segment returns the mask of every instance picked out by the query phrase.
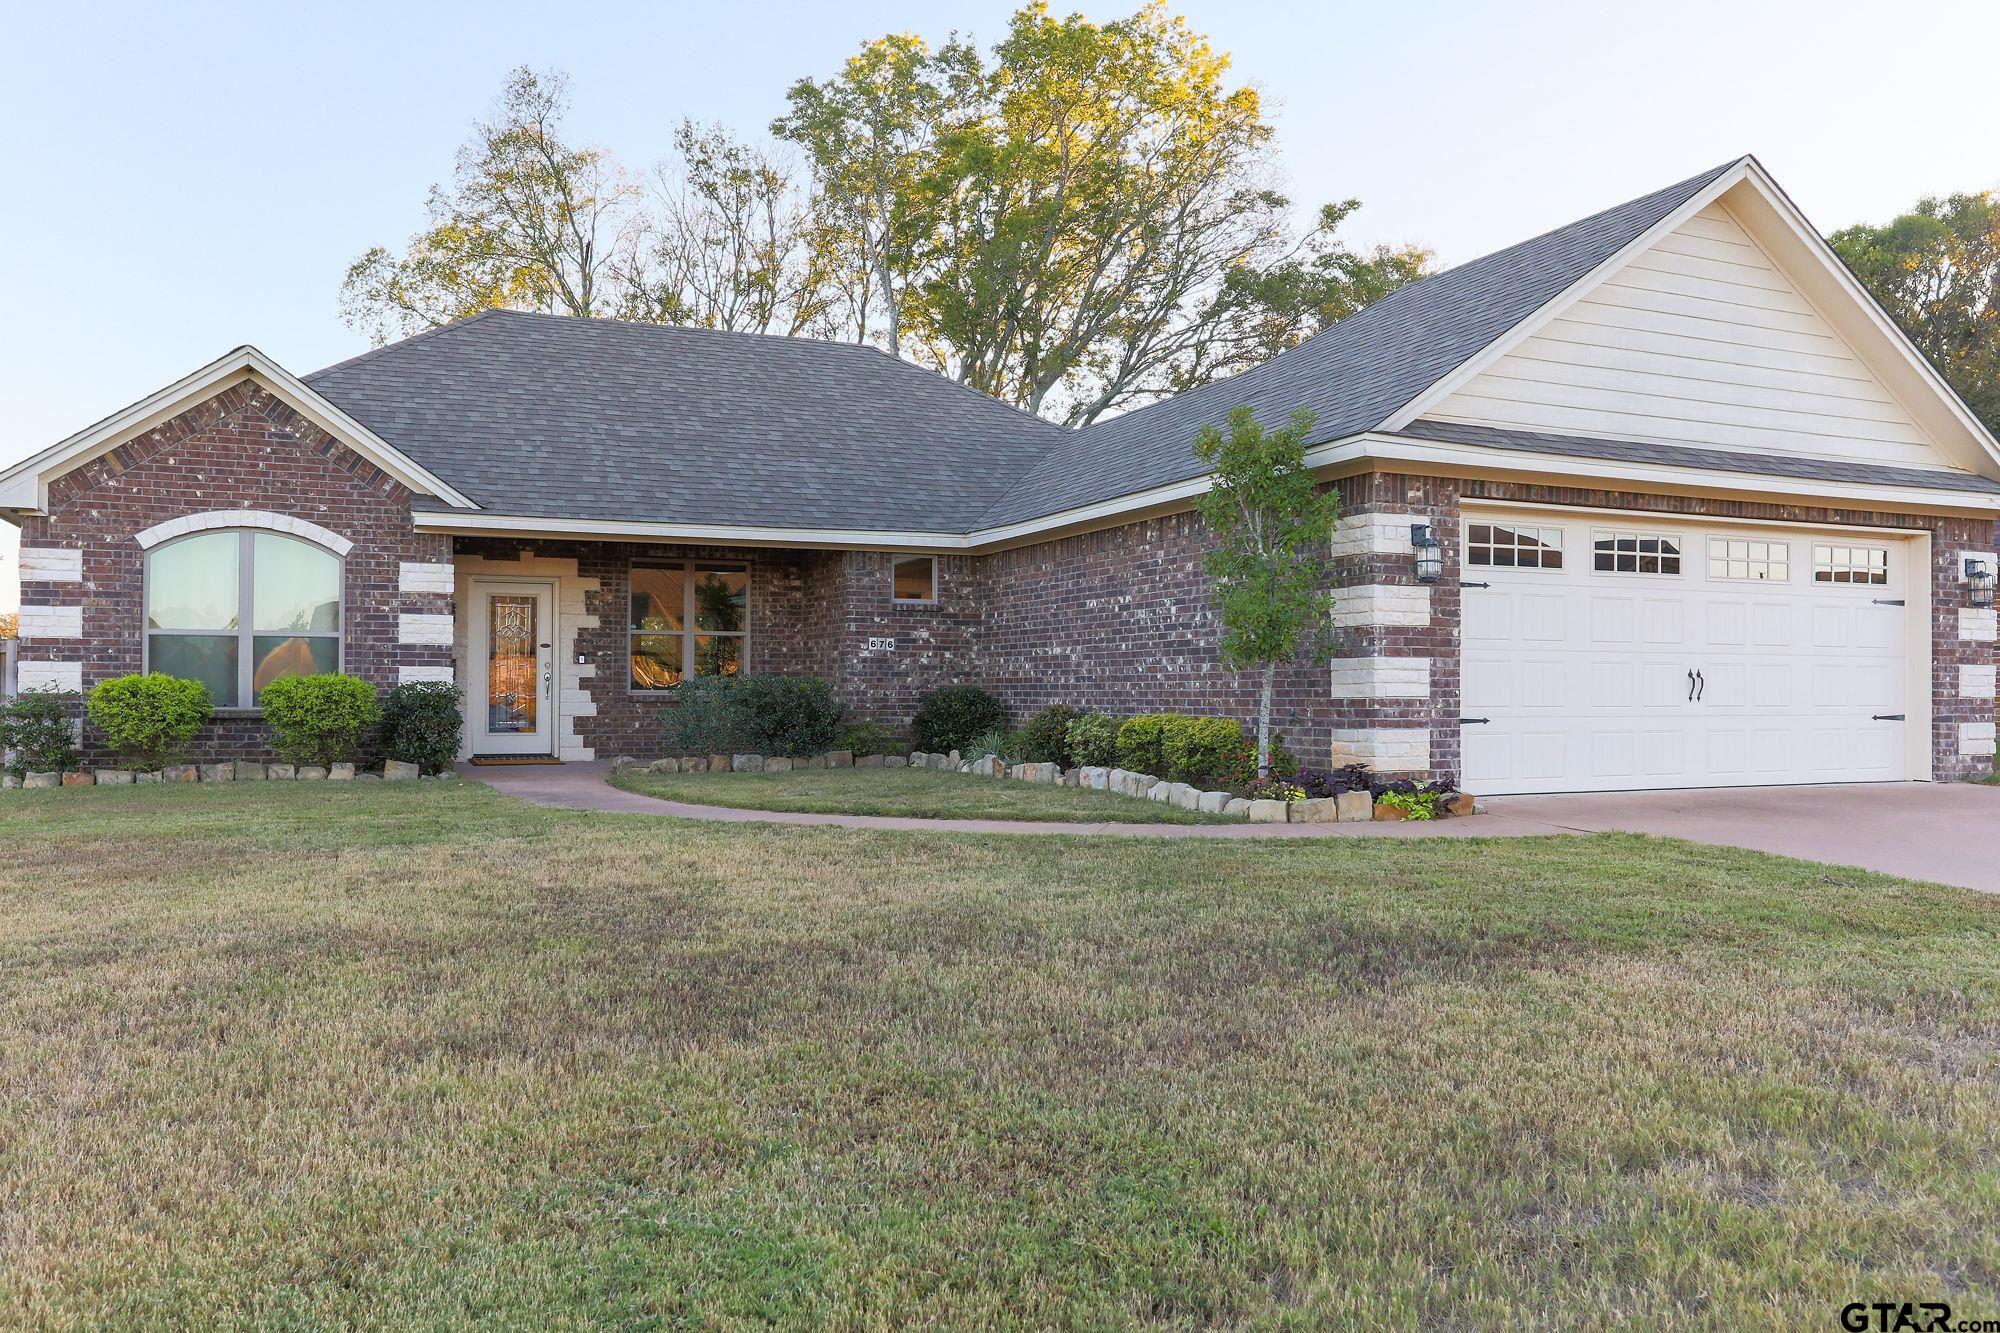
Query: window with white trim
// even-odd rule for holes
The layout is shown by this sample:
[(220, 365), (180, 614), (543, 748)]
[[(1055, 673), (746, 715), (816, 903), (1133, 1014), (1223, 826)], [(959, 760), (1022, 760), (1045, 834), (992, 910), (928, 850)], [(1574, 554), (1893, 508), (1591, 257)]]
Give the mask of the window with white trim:
[(931, 556), (900, 557), (894, 561), (892, 575), (894, 601), (903, 604), (935, 604), (938, 599), (936, 560)]
[(198, 533), (158, 545), (145, 556), (145, 669), (204, 683), (218, 709), (253, 707), (265, 686), (283, 677), (338, 673), (342, 658), (341, 625), (343, 561), (323, 547), (286, 534), (243, 528)]
[(677, 562), (634, 564), (630, 571), (629, 606), (629, 688), (636, 692), (669, 690), (690, 676), (739, 674), (747, 658), (749, 572), (743, 565)]
[(1563, 532), (1560, 528), (1487, 523), (1469, 523), (1466, 529), (1465, 561), (1468, 565), (1503, 568), (1531, 568), (1558, 569), (1562, 567)]
[(1733, 581), (1789, 581), (1789, 544), (1785, 542), (1717, 537), (1709, 537), (1708, 542), (1708, 569), (1710, 579)]
[(1887, 585), (1887, 574), (1888, 552), (1887, 547), (1825, 543), (1814, 543), (1814, 578), (1817, 583)]
[(1677, 575), (1681, 572), (1681, 537), (1654, 533), (1623, 531), (1595, 531), (1593, 535), (1593, 569), (1600, 572)]

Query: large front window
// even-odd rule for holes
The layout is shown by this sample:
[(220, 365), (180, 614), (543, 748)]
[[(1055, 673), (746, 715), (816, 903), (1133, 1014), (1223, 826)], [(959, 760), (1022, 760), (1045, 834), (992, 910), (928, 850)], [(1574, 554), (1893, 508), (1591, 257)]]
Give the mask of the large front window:
[(340, 669), (342, 560), (320, 547), (282, 534), (238, 529), (197, 534), (155, 548), (146, 556), (146, 669), (205, 683), (217, 708), (253, 707), (264, 687), (285, 676), (334, 673)]
[(630, 688), (641, 691), (670, 689), (691, 675), (735, 675), (744, 668), (748, 630), (748, 572), (741, 566), (689, 563), (636, 565), (631, 569), (630, 612)]

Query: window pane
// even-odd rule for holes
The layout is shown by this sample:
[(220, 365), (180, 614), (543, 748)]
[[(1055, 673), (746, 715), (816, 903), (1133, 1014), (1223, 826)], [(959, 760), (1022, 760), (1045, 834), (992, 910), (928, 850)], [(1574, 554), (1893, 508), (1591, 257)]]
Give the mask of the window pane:
[(683, 629), (684, 601), (683, 572), (679, 569), (635, 567), (631, 570), (630, 629), (637, 631), (678, 631)]
[(259, 533), (253, 537), (253, 629), (260, 631), (336, 631), (339, 627), (341, 561), (324, 550), (290, 538)]
[(697, 569), (694, 591), (695, 629), (718, 631), (742, 631), (746, 626), (748, 577), (747, 572)]
[(700, 635), (694, 640), (694, 671), (697, 676), (734, 675), (740, 671), (743, 640), (740, 636)]
[(203, 534), (163, 546), (150, 553), (146, 560), (149, 628), (222, 630), (237, 628), (239, 604), (238, 571), (239, 534), (233, 531)]
[(631, 653), (631, 687), (637, 690), (666, 689), (678, 684), (683, 677), (682, 656), (682, 636), (678, 634), (642, 634), (633, 637)]
[(150, 639), (149, 670), (183, 679), (197, 680), (206, 685), (215, 707), (237, 707), (238, 639), (233, 636), (152, 635)]
[(897, 560), (894, 566), (894, 599), (904, 601), (934, 601), (934, 561), (930, 556)]
[(285, 677), (331, 674), (338, 670), (338, 640), (331, 637), (256, 636), (253, 640), (254, 657), (252, 682), (253, 694), (258, 695), (272, 682)]

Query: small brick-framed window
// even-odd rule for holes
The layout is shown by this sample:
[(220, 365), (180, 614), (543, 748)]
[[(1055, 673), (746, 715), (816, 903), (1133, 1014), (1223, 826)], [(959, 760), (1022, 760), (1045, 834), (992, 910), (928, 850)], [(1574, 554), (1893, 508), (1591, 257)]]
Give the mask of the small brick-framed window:
[(908, 556), (896, 558), (893, 563), (892, 576), (893, 602), (902, 605), (936, 605), (938, 597), (936, 558), (932, 556)]
[(1789, 542), (1712, 537), (1708, 541), (1708, 570), (1711, 580), (1788, 582), (1790, 575)]
[(1465, 560), (1468, 565), (1501, 568), (1561, 569), (1563, 561), (1563, 532), (1561, 528), (1478, 522), (1466, 526)]
[(1879, 585), (1887, 585), (1888, 552), (1887, 547), (1830, 543), (1814, 543), (1814, 580), (1821, 583)]
[(1673, 535), (1624, 531), (1595, 531), (1593, 535), (1593, 569), (1598, 572), (1625, 573), (1678, 576), (1681, 572), (1682, 538)]
[(747, 660), (749, 571), (745, 565), (701, 562), (638, 562), (630, 566), (628, 635), (629, 643), (629, 690), (636, 692), (669, 691), (690, 676), (740, 674)]

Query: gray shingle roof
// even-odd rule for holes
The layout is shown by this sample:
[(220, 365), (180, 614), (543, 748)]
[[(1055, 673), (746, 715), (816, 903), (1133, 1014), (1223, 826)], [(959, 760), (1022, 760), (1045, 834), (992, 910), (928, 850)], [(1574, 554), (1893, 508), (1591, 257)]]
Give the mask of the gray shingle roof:
[(1620, 250), (1732, 167), (1733, 161), (1658, 191), (1406, 286), (1270, 361), (1235, 376), (1093, 425), (1068, 438), (987, 513), (988, 526), (1022, 521), (1201, 475), (1190, 448), (1202, 427), (1221, 424), (1236, 406), (1250, 405), (1265, 426), (1281, 426), (1300, 405), (1317, 413), (1313, 444), (1374, 428), (1430, 386)]
[(1467, 444), (1541, 454), (1651, 464), (1745, 474), (1977, 493), (2000, 494), (2000, 481), (1968, 473), (1691, 447), (1545, 434), (1464, 423), (1419, 419), (1396, 433), (1400, 436), (1430, 441)]
[(861, 345), (495, 311), (408, 339), (304, 377), (311, 387), (484, 507), (498, 512), (568, 518), (876, 530), (968, 532), (1004, 489), (1069, 432), (927, 371)]

